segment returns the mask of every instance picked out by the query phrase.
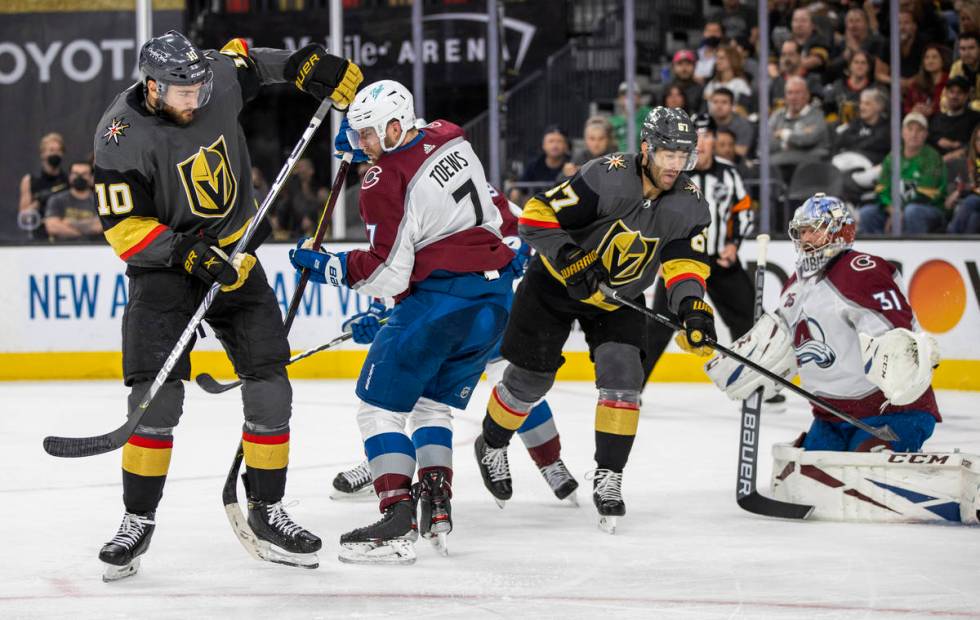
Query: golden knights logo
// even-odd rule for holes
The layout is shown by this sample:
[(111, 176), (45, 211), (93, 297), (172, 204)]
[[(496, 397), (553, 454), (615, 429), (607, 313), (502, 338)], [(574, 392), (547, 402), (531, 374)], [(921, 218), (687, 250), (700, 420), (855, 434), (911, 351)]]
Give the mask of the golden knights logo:
[(642, 236), (640, 232), (629, 229), (621, 220), (617, 220), (608, 230), (598, 247), (597, 252), (610, 275), (610, 285), (615, 286), (623, 285), (641, 277), (645, 269), (653, 259), (659, 242), (659, 238), (650, 238)]
[(222, 135), (214, 143), (207, 147), (200, 147), (197, 153), (176, 165), (186, 193), (191, 211), (198, 216), (207, 218), (224, 217), (234, 206), (237, 196), (237, 180), (232, 169), (224, 136)]

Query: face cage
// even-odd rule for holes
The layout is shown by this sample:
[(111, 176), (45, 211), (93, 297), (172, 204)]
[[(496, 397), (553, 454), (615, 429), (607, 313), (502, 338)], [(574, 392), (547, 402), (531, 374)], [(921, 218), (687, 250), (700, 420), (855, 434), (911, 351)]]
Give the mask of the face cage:
[[(213, 73), (209, 67), (206, 72), (204, 80), (201, 82), (202, 86), (198, 92), (197, 105), (196, 109), (200, 109), (207, 105), (210, 99), (213, 89)], [(162, 103), (166, 105), (166, 95), (169, 88), (172, 87), (191, 86), (194, 84), (175, 84), (167, 83), (156, 79), (158, 100)]]
[[(828, 218), (810, 219), (800, 219), (794, 218), (790, 223), (788, 233), (795, 246), (796, 254), (796, 270), (800, 278), (809, 278), (821, 272), (831, 259), (851, 246), (839, 235), (842, 225), (834, 226), (833, 221)], [(830, 241), (818, 248), (813, 247), (802, 240), (802, 229), (809, 229), (819, 232), (825, 229)]]

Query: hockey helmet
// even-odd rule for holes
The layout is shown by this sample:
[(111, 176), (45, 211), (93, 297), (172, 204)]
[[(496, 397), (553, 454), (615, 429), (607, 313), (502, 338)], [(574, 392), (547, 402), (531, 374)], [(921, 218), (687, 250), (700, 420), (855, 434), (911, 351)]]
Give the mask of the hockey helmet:
[[(409, 90), (397, 81), (389, 80), (381, 80), (363, 87), (356, 95), (348, 110), (347, 117), (350, 127), (348, 131), (348, 140), (355, 149), (363, 149), (361, 130), (371, 129), (380, 141), (382, 150), (389, 153), (402, 145), (409, 130), (416, 125), (413, 96)], [(384, 142), (387, 126), (391, 120), (399, 120), (402, 129), (402, 133), (397, 144), (389, 148)]]
[(821, 272), (831, 259), (852, 247), (856, 234), (856, 221), (848, 207), (838, 198), (820, 193), (816, 193), (805, 201), (795, 212), (789, 226), (789, 236), (793, 240), (796, 250), (796, 268), (799, 278), (808, 278)]
[(208, 60), (200, 50), (182, 33), (172, 30), (165, 34), (148, 40), (140, 50), (138, 65), (144, 87), (146, 88), (150, 79), (155, 81), (157, 94), (161, 102), (168, 102), (167, 97), (168, 89), (173, 86), (193, 86), (201, 83), (201, 87), (196, 94), (197, 108), (204, 107), (210, 98), (213, 84), (213, 74)]
[(698, 135), (694, 123), (685, 111), (679, 108), (670, 108), (659, 106), (649, 112), (643, 122), (640, 132), (640, 140), (647, 143), (652, 161), (660, 168), (678, 168), (682, 171), (693, 170), (697, 161), (697, 147)]

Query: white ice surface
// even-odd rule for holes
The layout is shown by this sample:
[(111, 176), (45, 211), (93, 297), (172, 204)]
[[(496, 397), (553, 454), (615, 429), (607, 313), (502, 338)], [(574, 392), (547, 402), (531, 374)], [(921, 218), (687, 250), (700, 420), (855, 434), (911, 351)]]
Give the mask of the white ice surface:
[[(102, 584), (98, 550), (114, 533), (122, 515), (119, 452), (80, 460), (58, 460), (41, 451), (45, 434), (92, 435), (116, 427), (125, 409), (125, 390), (118, 382), (0, 383), (0, 536), (0, 618), (293, 618), (406, 616), (428, 618), (530, 617), (541, 618), (980, 618), (980, 529), (958, 526), (882, 525), (776, 521), (742, 512), (734, 501), (738, 417), (736, 408), (710, 386), (656, 385), (646, 391), (638, 437), (623, 482), (628, 511), (614, 537), (601, 533), (582, 475), (592, 466), (594, 391), (589, 383), (559, 383), (549, 397), (562, 435), (564, 459), (582, 484), (579, 509), (556, 501), (516, 438), (510, 452), (516, 495), (501, 511), (481, 485), (472, 451), (488, 389), (482, 383), (467, 413), (456, 416), (455, 531), (449, 536), (450, 556), (444, 559), (420, 541), (418, 563), (408, 567), (345, 566), (335, 559), (339, 534), (378, 518), (374, 502), (336, 502), (327, 498), (333, 474), (361, 458), (351, 381), (296, 381), (287, 500), (299, 500), (290, 510), (296, 520), (324, 538), (320, 569), (310, 571), (257, 562), (246, 555), (228, 527), (219, 497), (222, 484), (242, 423), (237, 392), (213, 397), (188, 384), (184, 418), (176, 433), (174, 455), (153, 541), (137, 576), (118, 583)], [(945, 420), (926, 447), (980, 453), (980, 394), (948, 391), (938, 395)], [(791, 396), (790, 412), (763, 418), (760, 486), (767, 490), (771, 460), (768, 445), (795, 437), (809, 422), (805, 404)]]

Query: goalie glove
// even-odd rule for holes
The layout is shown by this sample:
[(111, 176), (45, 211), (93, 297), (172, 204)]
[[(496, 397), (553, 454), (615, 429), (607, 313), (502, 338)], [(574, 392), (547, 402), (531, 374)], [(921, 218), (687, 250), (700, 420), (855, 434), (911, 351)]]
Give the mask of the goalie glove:
[[(795, 353), (792, 344), (792, 337), (784, 323), (772, 315), (767, 313), (762, 315), (750, 331), (732, 345), (732, 350), (788, 380), (796, 374), (797, 368)], [(705, 370), (711, 380), (733, 400), (744, 400), (760, 387), (764, 390), (763, 398), (768, 398), (775, 394), (776, 383), (733, 359), (728, 358), (719, 353), (715, 354), (705, 365)]]
[(930, 387), (933, 370), (939, 363), (939, 355), (938, 346), (934, 338), (924, 333), (918, 333), (902, 328), (895, 328), (876, 338), (860, 332), (859, 336), (865, 375), (870, 382), (879, 388), (891, 404), (900, 406), (909, 404), (915, 401)]

